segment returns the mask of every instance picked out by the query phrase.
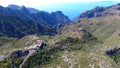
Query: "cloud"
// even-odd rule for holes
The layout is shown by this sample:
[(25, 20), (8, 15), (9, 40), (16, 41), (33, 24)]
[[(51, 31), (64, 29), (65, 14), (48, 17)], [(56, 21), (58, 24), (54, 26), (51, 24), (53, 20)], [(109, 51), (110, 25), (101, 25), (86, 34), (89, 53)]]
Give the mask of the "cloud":
[(80, 3), (86, 3), (93, 2), (106, 1), (120, 1), (118, 0), (0, 0), (0, 5), (4, 6), (8, 6), (10, 4), (21, 5), (19, 6), (24, 5), (28, 7), (32, 7), (45, 6), (53, 4), (51, 5), (55, 4), (66, 3), (75, 3), (73, 2)]

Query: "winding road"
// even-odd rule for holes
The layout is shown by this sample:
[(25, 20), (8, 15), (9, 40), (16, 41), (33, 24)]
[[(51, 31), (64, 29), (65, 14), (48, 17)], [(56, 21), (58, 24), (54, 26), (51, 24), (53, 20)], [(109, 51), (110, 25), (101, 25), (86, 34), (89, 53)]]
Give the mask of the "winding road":
[(33, 53), (34, 53), (38, 50), (29, 50), (29, 54), (25, 57), (21, 65), (20, 64), (20, 68), (22, 68), (22, 67), (29, 57), (33, 55)]

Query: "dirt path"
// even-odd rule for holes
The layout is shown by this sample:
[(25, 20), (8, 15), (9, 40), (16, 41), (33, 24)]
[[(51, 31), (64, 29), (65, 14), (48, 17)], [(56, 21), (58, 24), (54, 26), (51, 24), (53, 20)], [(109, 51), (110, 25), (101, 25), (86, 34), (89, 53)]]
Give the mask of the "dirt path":
[(29, 50), (29, 54), (25, 57), (21, 65), (20, 64), (20, 68), (22, 68), (22, 67), (29, 57), (33, 55), (34, 52), (35, 54), (36, 50)]
[[(29, 50), (29, 52), (28, 55), (23, 59), (23, 62), (21, 64), (19, 68), (22, 68), (23, 65), (24, 65), (24, 64), (28, 60), (29, 57), (32, 56), (37, 51), (38, 48), (41, 47), (42, 43), (41, 43), (41, 40), (40, 43), (39, 42), (35, 44), (31, 45), (32, 47), (29, 47), (29, 49), (26, 50)], [(40, 46), (36, 46), (36, 45), (40, 45)], [(35, 37), (36, 38), (36, 37)], [(39, 41), (39, 40), (38, 41)], [(41, 43), (41, 44), (40, 43)]]

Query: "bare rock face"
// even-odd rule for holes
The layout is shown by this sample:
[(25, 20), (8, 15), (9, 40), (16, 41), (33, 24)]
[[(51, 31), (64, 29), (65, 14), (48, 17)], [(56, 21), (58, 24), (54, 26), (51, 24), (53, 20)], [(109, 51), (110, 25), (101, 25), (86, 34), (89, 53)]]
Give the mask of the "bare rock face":
[(120, 16), (120, 5), (118, 4), (116, 5), (115, 5), (108, 7), (95, 7), (94, 9), (86, 11), (87, 12), (82, 13), (79, 17), (80, 18), (92, 18), (101, 17), (114, 16)]

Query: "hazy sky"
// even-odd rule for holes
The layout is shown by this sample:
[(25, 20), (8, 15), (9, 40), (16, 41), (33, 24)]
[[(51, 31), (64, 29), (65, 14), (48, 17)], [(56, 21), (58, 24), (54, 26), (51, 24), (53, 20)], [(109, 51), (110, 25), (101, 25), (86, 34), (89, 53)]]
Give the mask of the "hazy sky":
[(8, 6), (10, 4), (21, 5), (19, 6), (24, 5), (28, 7), (37, 7), (50, 5), (64, 3), (85, 3), (90, 2), (88, 3), (93, 2), (106, 1), (120, 1), (120, 0), (0, 0), (0, 5), (4, 6)]
[[(104, 6), (104, 7), (119, 3), (120, 1), (120, 0), (0, 0), (0, 5), (4, 6), (5, 7), (9, 5), (10, 4), (18, 5), (21, 6), (23, 5), (27, 7), (32, 7), (37, 9), (41, 11), (43, 10), (49, 12), (59, 11), (59, 10), (63, 12), (65, 15), (69, 16), (70, 19), (72, 19), (81, 13), (85, 11), (93, 8), (97, 6)], [(73, 11), (74, 9), (74, 13)]]

